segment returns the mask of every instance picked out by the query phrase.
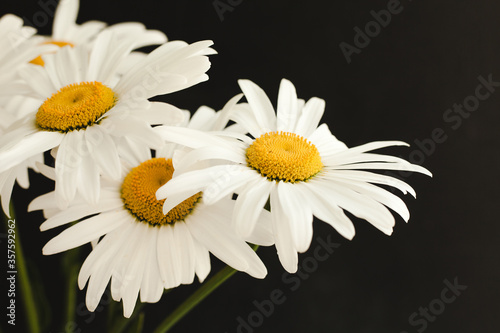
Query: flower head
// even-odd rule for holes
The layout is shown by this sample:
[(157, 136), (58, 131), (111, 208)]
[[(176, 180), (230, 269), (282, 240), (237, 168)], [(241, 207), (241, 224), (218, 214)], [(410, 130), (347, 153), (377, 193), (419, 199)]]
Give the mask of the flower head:
[(415, 195), (410, 186), (398, 179), (365, 170), (400, 170), (418, 172), (430, 175), (427, 170), (397, 157), (368, 153), (369, 151), (389, 146), (406, 144), (398, 141), (374, 142), (353, 148), (349, 148), (331, 134), (326, 124), (318, 125), (325, 109), (325, 102), (318, 98), (311, 98), (307, 103), (297, 98), (293, 83), (282, 79), (278, 97), (277, 114), (263, 90), (249, 80), (240, 80), (239, 84), (248, 102), (236, 105), (232, 110), (231, 118), (246, 129), (251, 136), (234, 136), (233, 140), (214, 134), (204, 133), (182, 128), (161, 127), (157, 129), (163, 138), (197, 149), (178, 162), (181, 169), (201, 160), (209, 160), (213, 163), (204, 169), (181, 173), (157, 191), (157, 199), (166, 198), (166, 212), (176, 201), (170, 202), (182, 188), (183, 194), (204, 191), (206, 204), (214, 203), (234, 191), (238, 195), (233, 215), (233, 226), (243, 237), (252, 233), (255, 227), (261, 223), (261, 208), (270, 200), (273, 230), (278, 254), (285, 269), (290, 272), (296, 272), (298, 260), (297, 252), (304, 252), (309, 248), (313, 233), (313, 215), (332, 226), (344, 237), (351, 239), (355, 233), (353, 224), (344, 211), (348, 211), (357, 217), (365, 219), (386, 234), (391, 234), (395, 220), (388, 207), (403, 217), (406, 222), (409, 218), (409, 213), (403, 201), (393, 194), (375, 185), (380, 184), (392, 186)]
[(113, 31), (103, 31), (97, 38), (89, 55), (84, 46), (64, 47), (54, 54), (43, 55), (45, 66), (29, 65), (20, 72), (26, 87), (25, 96), (38, 101), (38, 108), (34, 108), (21, 119), (10, 126), (0, 141), (0, 173), (8, 170), (38, 154), (51, 150), (55, 157), (56, 197), (61, 207), (67, 206), (78, 191), (88, 202), (97, 203), (99, 199), (100, 174), (116, 180), (121, 175), (119, 157), (139, 144), (145, 144), (152, 148), (159, 148), (164, 143), (153, 130), (152, 125), (161, 124), (179, 124), (183, 119), (182, 111), (168, 104), (148, 101), (151, 97), (184, 89), (207, 79), (206, 71), (211, 67), (207, 55), (213, 53), (210, 40), (189, 45), (180, 41), (166, 43), (156, 49), (121, 76), (117, 73), (119, 66), (135, 47), (135, 41), (115, 39)]
[[(93, 312), (110, 280), (112, 296), (116, 301), (123, 300), (125, 318), (132, 314), (139, 293), (142, 302), (157, 302), (165, 289), (175, 288), (181, 284), (192, 284), (195, 274), (202, 282), (210, 272), (210, 252), (233, 268), (262, 279), (267, 273), (264, 265), (245, 240), (259, 245), (273, 245), (273, 240), (270, 225), (270, 213), (262, 211), (263, 222), (250, 237), (243, 239), (232, 230), (230, 220), (235, 201), (228, 197), (222, 199), (216, 204), (208, 206), (204, 202), (203, 193), (197, 193), (193, 196), (187, 197), (166, 215), (162, 213), (163, 200), (157, 200), (155, 196), (157, 189), (170, 180), (174, 171), (171, 156), (162, 154), (172, 149), (163, 147), (153, 159), (148, 149), (142, 157), (129, 156), (127, 166), (119, 180), (106, 179), (101, 182), (101, 199), (97, 205), (88, 205), (80, 195), (64, 210), (59, 210), (54, 202), (55, 192), (40, 196), (30, 204), (30, 210), (43, 209), (47, 219), (41, 226), (41, 230), (51, 229), (75, 220), (82, 220), (61, 233), (46, 244), (42, 252), (47, 255), (57, 253), (91, 242), (97, 243), (83, 264), (78, 279), (79, 286), (83, 289), (87, 283), (86, 305)], [(54, 178), (53, 169), (44, 166), (44, 173)]]

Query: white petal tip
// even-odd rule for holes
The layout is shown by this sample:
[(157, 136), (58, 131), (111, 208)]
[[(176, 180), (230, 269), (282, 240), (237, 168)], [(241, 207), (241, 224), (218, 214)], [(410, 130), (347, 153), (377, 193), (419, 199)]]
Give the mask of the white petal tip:
[(78, 282), (78, 287), (81, 291), (82, 290), (84, 289), (86, 284), (86, 280), (80, 279), (79, 277)]
[(99, 303), (99, 300), (87, 300), (86, 305), (89, 312), (94, 312), (96, 308)]
[(42, 254), (45, 255), (51, 255), (56, 253), (58, 253), (49, 247), (45, 246), (42, 250)]

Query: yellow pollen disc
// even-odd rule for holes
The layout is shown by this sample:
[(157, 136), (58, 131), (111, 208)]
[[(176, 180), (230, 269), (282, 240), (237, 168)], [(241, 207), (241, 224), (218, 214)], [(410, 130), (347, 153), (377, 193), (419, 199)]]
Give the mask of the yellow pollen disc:
[[(74, 44), (68, 42), (60, 41), (48, 41), (41, 44), (50, 44), (55, 45), (61, 48), (68, 45), (72, 47), (74, 47)], [(40, 54), (39, 56), (29, 62), (36, 65), (44, 66), (45, 63), (44, 62)]]
[(172, 209), (167, 215), (163, 215), (163, 205), (166, 199), (161, 200), (157, 200), (155, 194), (157, 190), (171, 179), (174, 170), (171, 159), (158, 158), (154, 158), (144, 162), (131, 170), (125, 178), (121, 190), (121, 195), (125, 207), (139, 220), (154, 226), (169, 223), (174, 223), (185, 218), (191, 212), (202, 196), (202, 191), (185, 200)]
[(113, 90), (99, 82), (81, 82), (83, 83), (69, 85), (62, 88), (45, 101), (40, 107), (36, 115), (36, 122), (39, 127), (45, 130), (65, 132), (85, 128), (97, 122), (101, 117), (104, 114), (114, 106), (116, 102), (116, 98)]
[(269, 180), (292, 182), (306, 181), (322, 170), (323, 166), (319, 152), (315, 146), (302, 137), (293, 133), (285, 132), (272, 132), (264, 134), (255, 140), (247, 149), (246, 154), (248, 166), (254, 169)]

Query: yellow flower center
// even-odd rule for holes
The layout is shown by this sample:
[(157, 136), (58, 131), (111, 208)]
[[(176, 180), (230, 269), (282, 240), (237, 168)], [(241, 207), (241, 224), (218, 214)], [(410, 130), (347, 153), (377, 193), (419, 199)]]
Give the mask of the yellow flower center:
[[(41, 44), (50, 44), (55, 45), (61, 48), (68, 45), (72, 47), (75, 45), (69, 42), (59, 41), (48, 41)], [(44, 66), (45, 63), (44, 62), (40, 54), (39, 56), (29, 62), (36, 65)]]
[(305, 139), (293, 133), (285, 132), (272, 132), (264, 134), (255, 140), (247, 149), (246, 154), (248, 166), (254, 169), (269, 180), (290, 182), (293, 183), (301, 181), (306, 181), (318, 173), (323, 167), (320, 155), (316, 147)]
[(83, 83), (69, 85), (62, 88), (45, 101), (40, 107), (36, 115), (36, 122), (39, 127), (45, 130), (65, 132), (85, 128), (95, 123), (109, 110), (116, 104), (116, 97), (113, 90), (99, 82), (81, 82)]
[(166, 199), (161, 200), (157, 200), (155, 194), (157, 190), (171, 179), (174, 171), (171, 159), (157, 158), (153, 158), (142, 163), (138, 166), (132, 169), (125, 178), (121, 190), (121, 196), (125, 206), (139, 221), (147, 223), (154, 226), (169, 223), (174, 223), (183, 219), (192, 212), (195, 206), (199, 201), (202, 195), (202, 191), (185, 200), (176, 206), (166, 215), (163, 214), (163, 205)]

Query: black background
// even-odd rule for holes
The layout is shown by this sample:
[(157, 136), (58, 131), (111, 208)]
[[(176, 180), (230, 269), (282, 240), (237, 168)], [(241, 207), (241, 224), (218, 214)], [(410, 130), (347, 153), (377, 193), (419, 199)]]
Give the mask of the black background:
[[(398, 217), (393, 235), (389, 238), (364, 221), (353, 219), (357, 233), (352, 241), (345, 240), (326, 224), (315, 220), (313, 242), (309, 251), (300, 256), (300, 263), (318, 264), (307, 268), (313, 272), (295, 278), (301, 285), (286, 282), (274, 248), (263, 248), (258, 251), (270, 272), (264, 280), (257, 280), (239, 272), (215, 292), (174, 328), (171, 332), (238, 332), (238, 317), (254, 324), (253, 332), (409, 332), (499, 332), (500, 288), (500, 255), (497, 199), (499, 159), (498, 134), (500, 91), (496, 91), (464, 120), (446, 121), (443, 117), (447, 110), (475, 93), (479, 75), (500, 82), (500, 5), (492, 0), (460, 1), (401, 0), (402, 9), (348, 64), (339, 46), (342, 41), (354, 45), (355, 26), (363, 29), (373, 18), (369, 11), (386, 9), (389, 1), (370, 0), (296, 1), (233, 0), (232, 11), (225, 11), (221, 20), (211, 1), (180, 0), (176, 1), (84, 1), (81, 5), (78, 23), (93, 19), (108, 22), (141, 21), (151, 28), (162, 30), (172, 40), (180, 39), (189, 42), (212, 38), (219, 54), (211, 57), (210, 81), (161, 99), (194, 112), (199, 105), (207, 105), (217, 109), (238, 92), (237, 78), (251, 79), (263, 88), (275, 104), (280, 78), (288, 78), (295, 84), (299, 97), (306, 99), (316, 96), (326, 100), (327, 106), (323, 119), (338, 138), (350, 146), (378, 140), (401, 140), (411, 143), (412, 147), (383, 150), (423, 165), (434, 173), (433, 179), (420, 175), (403, 178), (417, 190), (417, 199), (404, 197), (412, 213), (408, 225)], [(28, 201), (52, 187), (39, 176), (32, 179), (49, 187), (43, 188), (39, 185), (28, 191), (15, 188), (18, 227), (32, 268), (39, 270), (37, 282), (43, 286), (52, 310), (50, 332), (60, 332), (64, 297), (64, 279), (58, 268), (63, 255), (41, 257), (41, 247), (60, 230), (40, 233), (41, 213), (22, 213)], [(411, 325), (408, 318), (421, 307), (436, 306), (446, 285), (442, 282), (455, 280), (468, 287), (424, 328), (423, 324)], [(145, 331), (149, 332), (188, 295), (196, 286), (181, 286), (164, 296), (158, 304), (147, 305)], [(42, 7), (36, 2), (2, 1), (0, 14), (9, 12), (32, 20)], [(74, 331), (98, 331), (105, 324), (106, 306), (93, 318), (88, 312), (78, 311)], [(276, 288), (282, 290), (284, 303), (276, 305), (270, 317), (255, 315), (255, 301), (264, 302)], [(341, 244), (323, 263), (313, 260), (318, 237)], [(416, 140), (429, 142), (435, 129), (442, 129), (444, 135), (430, 152), (416, 146)], [(24, 322), (18, 297), (18, 328), (24, 331)], [(37, 25), (42, 34), (50, 33), (51, 22)], [(84, 292), (79, 292), (78, 305), (84, 301)], [(80, 252), (84, 257), (91, 249), (85, 246)], [(214, 259), (213, 271), (223, 266)]]

